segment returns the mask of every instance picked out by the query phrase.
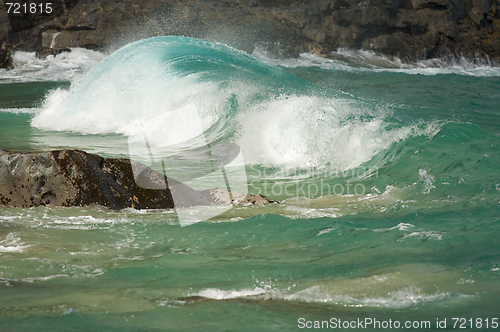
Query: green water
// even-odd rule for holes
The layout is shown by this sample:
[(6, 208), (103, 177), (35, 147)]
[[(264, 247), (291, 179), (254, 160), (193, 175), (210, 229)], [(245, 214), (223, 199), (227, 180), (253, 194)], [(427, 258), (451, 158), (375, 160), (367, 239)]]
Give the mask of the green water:
[[(403, 72), (320, 69), (316, 67), (279, 69), (318, 85), (318, 89), (335, 89), (331, 96), (321, 92), (322, 98), (338, 98), (338, 90), (352, 98), (347, 112), (337, 104), (335, 118), (321, 117), (311, 124), (307, 119), (316, 113), (299, 113), (310, 105), (292, 97), (279, 104), (294, 115), (288, 127), (278, 122), (279, 135), (287, 135), (296, 122), (302, 125), (295, 131), (311, 148), (283, 146), (295, 138), (266, 133), (266, 124), (288, 115), (277, 107), (265, 108), (266, 122), (253, 124), (253, 118), (245, 117), (244, 103), (262, 102), (262, 90), (255, 99), (236, 94), (237, 105), (230, 112), (242, 112), (242, 125), (226, 134), (243, 147), (250, 193), (261, 193), (282, 203), (265, 206), (239, 206), (209, 220), (181, 227), (174, 210), (140, 211), (131, 210), (111, 211), (99, 207), (65, 208), (0, 209), (0, 331), (281, 331), (308, 330), (301, 322), (375, 320), (417, 324), (407, 330), (434, 331), (445, 318), (447, 330), (499, 330), (500, 316), (500, 105), (500, 76), (482, 77), (455, 74), (413, 75)], [(42, 96), (58, 87), (68, 89), (68, 82), (1, 83), (0, 87), (0, 148), (12, 150), (42, 150), (58, 148), (78, 148), (109, 157), (127, 156), (127, 140), (123, 134), (49, 130), (29, 125), (32, 119), (42, 111)], [(266, 145), (260, 155), (243, 141), (247, 124), (265, 137), (273, 137), (272, 146), (276, 155), (266, 154)], [(383, 330), (383, 326), (366, 325), (348, 330)], [(231, 113), (226, 122), (236, 121)], [(295, 159), (286, 159), (291, 150)], [(60, 119), (72, 119), (62, 113)]]

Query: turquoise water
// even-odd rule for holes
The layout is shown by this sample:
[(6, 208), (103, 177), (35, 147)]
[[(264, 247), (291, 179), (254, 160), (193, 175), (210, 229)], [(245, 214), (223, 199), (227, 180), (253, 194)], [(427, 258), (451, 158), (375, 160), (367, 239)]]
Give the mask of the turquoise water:
[[(148, 152), (130, 148), (136, 127), (152, 119), (178, 124), (182, 115), (167, 112), (188, 106), (196, 109), (206, 142), (230, 141), (241, 146), (249, 191), (282, 201), (268, 206), (238, 206), (212, 218), (181, 227), (175, 210), (111, 211), (98, 207), (13, 209), (0, 207), (0, 331), (277, 331), (306, 330), (316, 322), (328, 321), (323, 330), (337, 329), (339, 321), (378, 320), (381, 325), (356, 325), (349, 330), (380, 330), (389, 322), (409, 323), (409, 330), (441, 330), (444, 326), (452, 330), (497, 330), (500, 317), (500, 173), (500, 70), (494, 67), (453, 64), (418, 63), (413, 65), (383, 62), (374, 55), (359, 61), (359, 52), (334, 61), (305, 54), (297, 59), (275, 59), (260, 51), (249, 55), (220, 44), (178, 37), (166, 37), (142, 41), (128, 46), (105, 58), (80, 50), (44, 62), (22, 53), (13, 72), (0, 72), (0, 148), (12, 150), (43, 150), (59, 148), (77, 148), (108, 157), (132, 157), (148, 164)], [(167, 136), (156, 136), (149, 143), (167, 160), (167, 173), (189, 178), (194, 169), (178, 161), (170, 163)], [(196, 142), (188, 141), (174, 145), (177, 152), (192, 149)], [(77, 53), (96, 61), (87, 68), (75, 59)], [(170, 128), (178, 136), (194, 128)], [(191, 212), (197, 218), (204, 212), (195, 208)]]

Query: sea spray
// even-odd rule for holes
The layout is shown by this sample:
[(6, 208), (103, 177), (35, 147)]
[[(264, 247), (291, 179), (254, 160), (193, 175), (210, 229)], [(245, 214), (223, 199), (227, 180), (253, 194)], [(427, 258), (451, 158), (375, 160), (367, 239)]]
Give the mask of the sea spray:
[[(48, 95), (40, 113), (31, 120), (34, 127), (45, 130), (69, 131), (87, 134), (117, 133), (127, 136), (131, 135), (141, 123), (189, 105), (195, 106), (209, 144), (224, 139), (240, 144), (246, 163), (281, 167), (322, 168), (337, 167), (343, 170), (358, 167), (394, 143), (412, 136), (425, 134), (428, 128), (411, 124), (391, 123), (389, 110), (335, 90), (326, 89), (289, 73), (279, 67), (267, 64), (245, 53), (220, 44), (183, 37), (157, 37), (136, 42), (119, 49), (90, 71), (83, 79), (73, 83), (69, 91), (59, 89)], [(163, 137), (159, 137), (157, 142), (152, 140), (151, 144), (161, 145)], [(176, 118), (162, 117), (175, 124)], [(136, 155), (142, 162), (147, 156)]]

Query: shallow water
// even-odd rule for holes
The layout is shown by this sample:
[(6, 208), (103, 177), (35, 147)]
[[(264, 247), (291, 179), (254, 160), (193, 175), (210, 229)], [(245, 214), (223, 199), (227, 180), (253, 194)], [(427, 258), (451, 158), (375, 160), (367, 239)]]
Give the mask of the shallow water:
[[(0, 209), (0, 329), (39, 331), (95, 330), (248, 331), (301, 330), (301, 322), (328, 321), (331, 329), (340, 321), (373, 319), (413, 324), (413, 330), (435, 330), (446, 317), (448, 329), (461, 327), (454, 318), (464, 318), (467, 329), (494, 330), (499, 317), (500, 267), (499, 224), (500, 184), (500, 110), (499, 106), (500, 70), (487, 64), (424, 62), (409, 65), (374, 56), (368, 52), (339, 51), (334, 61), (304, 54), (298, 59), (275, 59), (258, 49), (253, 56), (216, 44), (176, 37), (145, 41), (122, 50), (102, 60), (105, 55), (79, 49), (45, 61), (20, 53), (14, 72), (0, 72), (0, 148), (12, 150), (42, 150), (60, 148), (77, 148), (108, 157), (128, 157), (132, 150), (134, 158), (150, 164), (147, 153), (131, 147), (135, 124), (190, 104), (197, 108), (206, 143), (229, 141), (241, 146), (249, 191), (282, 201), (268, 206), (237, 206), (206, 221), (204, 208), (191, 208), (188, 212), (196, 222), (181, 228), (176, 210), (110, 211), (100, 207), (64, 208)], [(167, 173), (183, 177), (196, 171), (187, 164), (166, 158)], [(165, 136), (150, 142), (156, 153), (170, 155)], [(196, 141), (174, 146), (177, 152), (193, 148)], [(178, 121), (175, 111), (167, 121)], [(384, 328), (371, 324), (368, 331)]]

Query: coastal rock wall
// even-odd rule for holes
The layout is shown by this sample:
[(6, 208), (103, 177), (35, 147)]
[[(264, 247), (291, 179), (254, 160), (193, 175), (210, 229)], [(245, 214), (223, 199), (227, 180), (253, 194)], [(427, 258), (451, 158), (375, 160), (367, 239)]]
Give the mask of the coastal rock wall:
[(0, 1), (0, 66), (9, 66), (9, 53), (18, 49), (38, 52), (43, 55), (53, 54), (72, 47), (80, 47), (111, 50), (133, 40), (158, 35), (183, 35), (220, 41), (250, 52), (256, 44), (264, 42), (276, 46), (280, 51), (290, 55), (305, 51), (311, 51), (326, 55), (339, 47), (371, 50), (405, 59), (430, 58), (462, 53), (466, 56), (486, 55), (498, 60), (500, 56), (500, 0), (237, 0), (233, 1), (225, 0), (142, 0), (79, 0), (54, 19), (20, 31), (11, 28), (4, 3)]

